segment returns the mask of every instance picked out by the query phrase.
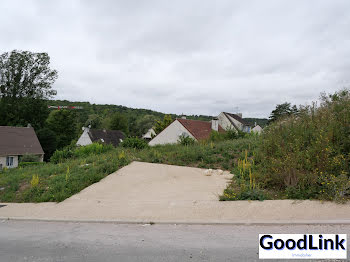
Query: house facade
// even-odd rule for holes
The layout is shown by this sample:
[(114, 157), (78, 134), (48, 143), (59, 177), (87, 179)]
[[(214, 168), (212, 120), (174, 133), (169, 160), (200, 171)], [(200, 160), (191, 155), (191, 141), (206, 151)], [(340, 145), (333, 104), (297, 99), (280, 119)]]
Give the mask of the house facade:
[(212, 131), (224, 132), (224, 130), (219, 124), (218, 119), (213, 119), (211, 122), (194, 120), (184, 119), (176, 119), (166, 128), (151, 140), (149, 143), (150, 146), (168, 144), (173, 144), (178, 143), (181, 136), (189, 137), (197, 141), (203, 140), (209, 138)]
[(241, 114), (234, 114), (225, 112), (221, 112), (218, 116), (219, 123), (225, 130), (229, 130), (231, 129), (248, 133), (252, 132), (251, 131), (251, 125), (243, 119)]
[(18, 166), (20, 159), (23, 155), (33, 155), (37, 156), (40, 162), (43, 162), (44, 152), (37, 137), (33, 128), (31, 127), (18, 127), (4, 126), (0, 126), (0, 169), (5, 168), (13, 168)]
[(155, 135), (156, 137), (156, 134), (153, 128), (150, 128), (142, 137), (142, 139), (144, 139), (148, 141), (150, 141)]
[(251, 133), (252, 132), (260, 134), (262, 131), (263, 130), (261, 126), (259, 125), (255, 125), (253, 129), (252, 127)]
[(83, 132), (82, 134), (79, 138), (76, 144), (76, 145), (80, 146), (84, 146), (89, 145), (95, 142), (98, 142), (106, 144), (111, 144), (116, 147), (122, 142), (125, 137), (125, 136), (122, 131), (114, 130), (105, 130), (91, 129), (88, 127), (83, 127)]

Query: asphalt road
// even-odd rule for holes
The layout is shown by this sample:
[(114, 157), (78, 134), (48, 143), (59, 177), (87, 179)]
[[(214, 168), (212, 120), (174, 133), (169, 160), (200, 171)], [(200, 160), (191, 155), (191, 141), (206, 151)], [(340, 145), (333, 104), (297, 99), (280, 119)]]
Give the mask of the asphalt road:
[(48, 222), (0, 221), (0, 262), (15, 261), (118, 261), (150, 261), (154, 262), (161, 261), (258, 261), (258, 233), (343, 233), (350, 234), (350, 226), (339, 225), (335, 226), (311, 226), (307, 225), (301, 226), (240, 226), (218, 225), (143, 225), (131, 224), (127, 225), (102, 223), (70, 223)]

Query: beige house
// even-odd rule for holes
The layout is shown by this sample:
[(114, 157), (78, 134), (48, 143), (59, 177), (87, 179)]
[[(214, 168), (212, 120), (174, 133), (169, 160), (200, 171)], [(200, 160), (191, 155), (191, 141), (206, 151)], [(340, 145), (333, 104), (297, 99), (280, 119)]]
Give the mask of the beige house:
[(26, 155), (35, 155), (39, 157), (39, 161), (43, 162), (44, 152), (37, 137), (33, 128), (31, 127), (18, 127), (4, 126), (0, 126), (0, 169), (5, 168), (3, 167), (12, 168), (17, 167), (20, 161), (21, 156)]
[(259, 125), (255, 125), (254, 129), (253, 127), (251, 131), (252, 132), (260, 134), (262, 131), (263, 130), (261, 126)]
[(155, 138), (156, 134), (153, 128), (151, 128), (141, 137), (144, 139), (148, 141), (150, 141), (154, 136)]
[(149, 144), (150, 146), (166, 144), (173, 144), (178, 143), (181, 136), (190, 137), (197, 141), (203, 140), (209, 138), (212, 131), (224, 132), (224, 129), (220, 126), (217, 118), (214, 118), (211, 122), (194, 120), (185, 119), (181, 118), (175, 120), (167, 127), (150, 141)]
[(234, 114), (225, 112), (221, 112), (218, 116), (218, 120), (220, 125), (226, 130), (232, 129), (235, 130), (244, 131), (242, 132), (250, 133), (251, 131), (251, 127), (249, 123), (245, 121), (242, 117), (242, 114)]

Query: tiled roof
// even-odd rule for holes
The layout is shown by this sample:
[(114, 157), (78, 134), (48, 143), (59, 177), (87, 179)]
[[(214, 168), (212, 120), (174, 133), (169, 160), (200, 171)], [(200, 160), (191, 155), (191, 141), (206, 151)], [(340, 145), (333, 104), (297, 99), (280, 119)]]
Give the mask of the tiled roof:
[[(194, 137), (198, 140), (208, 139), (212, 130), (211, 126), (211, 122), (201, 121), (197, 120), (183, 119), (177, 119)], [(225, 132), (223, 128), (219, 125), (219, 132)]]
[(0, 126), (0, 156), (14, 155), (37, 154), (44, 154), (43, 150), (33, 128), (31, 127), (18, 127), (4, 126)]
[(90, 138), (92, 141), (93, 142), (102, 142), (107, 144), (111, 144), (115, 146), (115, 147), (118, 146), (121, 141), (122, 140), (123, 140), (125, 136), (124, 136), (123, 132), (116, 130), (106, 130), (90, 129), (88, 133)]

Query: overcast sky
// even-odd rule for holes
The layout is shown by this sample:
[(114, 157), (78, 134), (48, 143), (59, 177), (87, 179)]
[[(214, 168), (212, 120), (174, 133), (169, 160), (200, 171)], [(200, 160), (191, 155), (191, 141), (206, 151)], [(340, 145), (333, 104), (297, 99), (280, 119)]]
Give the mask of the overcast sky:
[(172, 1), (130, 0), (32, 1), (0, 0), (0, 53), (14, 49), (47, 52), (51, 58), (51, 67), (59, 71), (59, 77), (53, 87), (58, 91), (57, 99), (123, 105), (136, 108), (146, 108), (168, 113), (202, 114), (215, 115), (222, 111), (241, 111), (245, 117), (267, 117), (275, 105), (286, 101), (301, 105), (317, 99), (322, 91), (329, 93), (350, 85), (350, 0), (344, 0), (270, 0), (242, 1), (226, 0), (180, 0)]

